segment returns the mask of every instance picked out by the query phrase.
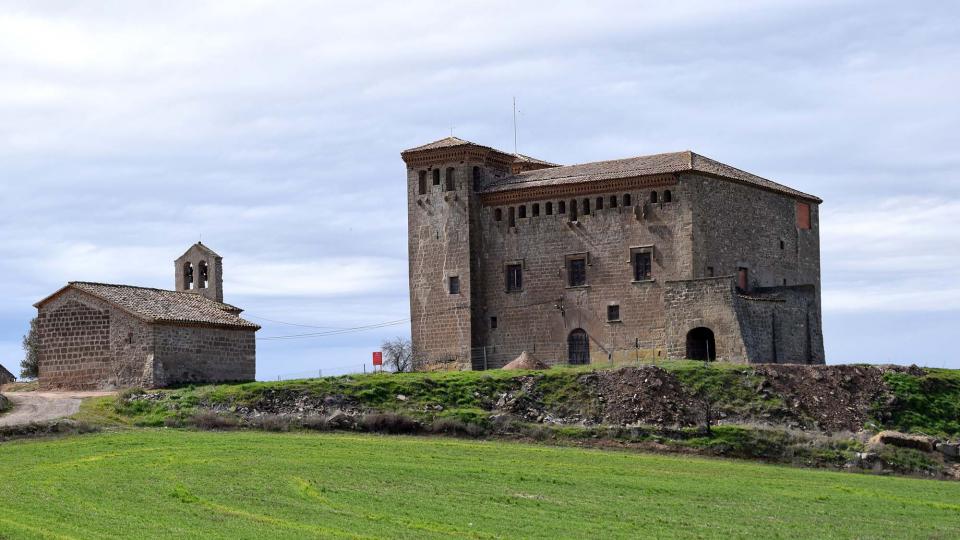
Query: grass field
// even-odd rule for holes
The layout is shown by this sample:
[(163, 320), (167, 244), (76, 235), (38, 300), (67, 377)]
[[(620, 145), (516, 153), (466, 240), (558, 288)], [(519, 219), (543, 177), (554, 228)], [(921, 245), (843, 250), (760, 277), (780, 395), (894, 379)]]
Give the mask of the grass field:
[(718, 460), (441, 438), (338, 434), (206, 432), (137, 429), (56, 439), (8, 442), (0, 445), (0, 538), (274, 538), (343, 537), (440, 538), (538, 537), (542, 538), (753, 537), (881, 538), (886, 537), (956, 538), (960, 535), (960, 483), (859, 475)]

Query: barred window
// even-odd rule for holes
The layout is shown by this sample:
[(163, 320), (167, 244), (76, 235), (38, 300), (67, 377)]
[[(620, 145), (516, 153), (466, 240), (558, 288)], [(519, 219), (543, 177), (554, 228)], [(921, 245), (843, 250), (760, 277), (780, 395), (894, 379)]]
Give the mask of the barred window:
[(586, 285), (586, 258), (573, 258), (568, 261), (568, 282), (569, 286), (573, 287)]
[(506, 286), (507, 292), (520, 292), (522, 289), (522, 268), (521, 264), (510, 264), (506, 266)]

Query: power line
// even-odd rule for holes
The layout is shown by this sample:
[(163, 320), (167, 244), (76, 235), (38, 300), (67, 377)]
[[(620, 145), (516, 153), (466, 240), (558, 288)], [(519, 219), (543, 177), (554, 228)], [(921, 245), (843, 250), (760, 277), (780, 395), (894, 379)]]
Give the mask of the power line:
[(347, 328), (342, 327), (320, 326), (295, 323), (277, 320), (255, 315), (253, 315), (246, 313), (243, 315), (245, 316), (265, 321), (281, 324), (298, 327), (319, 329), (334, 330), (343, 330)]

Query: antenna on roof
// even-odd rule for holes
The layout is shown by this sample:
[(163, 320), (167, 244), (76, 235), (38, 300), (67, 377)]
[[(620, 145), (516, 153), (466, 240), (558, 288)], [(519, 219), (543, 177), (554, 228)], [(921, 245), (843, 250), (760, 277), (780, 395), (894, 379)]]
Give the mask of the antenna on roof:
[(514, 95), (513, 100), (513, 119), (514, 141), (514, 151), (515, 155), (518, 154), (517, 133), (517, 119), (516, 98)]

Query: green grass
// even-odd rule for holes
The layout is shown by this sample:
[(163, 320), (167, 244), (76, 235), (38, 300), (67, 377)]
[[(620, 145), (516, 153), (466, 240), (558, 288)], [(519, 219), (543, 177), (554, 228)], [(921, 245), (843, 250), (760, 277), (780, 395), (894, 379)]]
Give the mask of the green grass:
[(886, 373), (884, 377), (887, 385), (897, 399), (891, 411), (891, 419), (887, 424), (894, 429), (910, 432), (922, 432), (934, 435), (953, 435), (960, 434), (960, 370), (927, 368), (925, 376), (921, 377), (900, 373)]
[(0, 538), (310, 538), (321, 537), (464, 538), (523, 537), (556, 538), (732, 537), (755, 538), (882, 538), (899, 537), (956, 538), (960, 526), (960, 483), (858, 475), (719, 460), (449, 439), (341, 434), (269, 434), (254, 432), (211, 433), (174, 430), (125, 430), (118, 432), (0, 444), (4, 475), (0, 492)]

